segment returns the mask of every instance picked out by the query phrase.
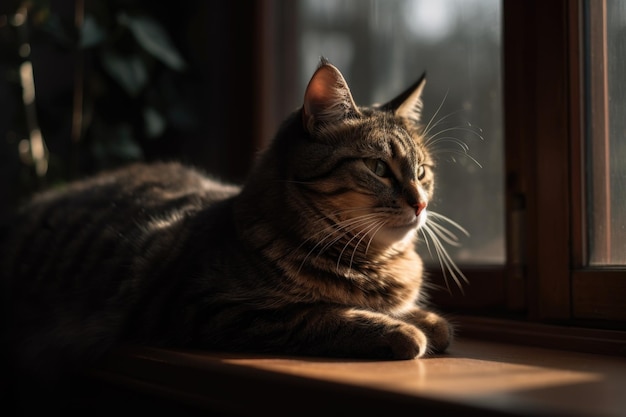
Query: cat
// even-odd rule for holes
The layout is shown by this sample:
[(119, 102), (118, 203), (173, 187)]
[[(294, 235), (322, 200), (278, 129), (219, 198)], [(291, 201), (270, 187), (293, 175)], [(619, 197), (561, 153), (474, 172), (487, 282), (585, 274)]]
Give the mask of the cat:
[(217, 181), (197, 169), (174, 162), (137, 163), (35, 195), (4, 228), (1, 254), (3, 355), (14, 368), (28, 373), (50, 368), (77, 369), (92, 363), (121, 342), (225, 351), (337, 357), (406, 360), (445, 351), (451, 342), (454, 328), (445, 317), (427, 308), (423, 264), (416, 251), (417, 231), (426, 228), (434, 189), (433, 159), (429, 152), (420, 119), (425, 76), (389, 103), (368, 107), (357, 107), (342, 73), (323, 57), (305, 90), (303, 105), (283, 122), (271, 144), (260, 155), (243, 187)]

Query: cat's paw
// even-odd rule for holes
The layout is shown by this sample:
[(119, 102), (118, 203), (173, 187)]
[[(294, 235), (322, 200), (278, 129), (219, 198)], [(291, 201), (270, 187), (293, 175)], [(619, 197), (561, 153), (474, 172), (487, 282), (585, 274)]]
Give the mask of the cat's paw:
[(381, 336), (382, 340), (382, 344), (387, 345), (391, 359), (403, 360), (407, 359), (411, 359), (423, 356), (426, 352), (428, 344), (426, 335), (420, 330), (414, 326), (402, 324), (396, 328), (389, 330)]
[(452, 325), (444, 318), (435, 313), (422, 310), (415, 310), (403, 319), (409, 323), (412, 324), (422, 331), (427, 339), (428, 352), (433, 353), (440, 353), (446, 350), (449, 346), (453, 338), (454, 330)]
[(351, 356), (356, 356), (380, 359), (405, 360), (423, 356), (428, 349), (427, 338), (423, 331), (408, 323), (380, 313), (360, 310), (351, 310), (343, 316), (347, 321), (342, 324), (340, 332), (334, 340), (335, 348), (344, 346)]
[(310, 310), (307, 317), (308, 331), (299, 334), (307, 338), (302, 340), (295, 335), (290, 339), (294, 344), (292, 348), (294, 352), (316, 355), (374, 359), (385, 360), (404, 360), (413, 359), (425, 355), (428, 350), (428, 338), (424, 332), (412, 324), (394, 317), (381, 313), (366, 310), (333, 308), (325, 309), (318, 308)]

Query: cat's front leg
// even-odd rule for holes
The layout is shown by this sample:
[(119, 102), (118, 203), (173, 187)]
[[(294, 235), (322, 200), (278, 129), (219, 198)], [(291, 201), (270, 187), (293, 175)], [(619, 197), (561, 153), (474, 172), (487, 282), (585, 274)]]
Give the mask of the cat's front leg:
[(422, 309), (416, 308), (407, 313), (402, 315), (401, 319), (415, 326), (425, 334), (427, 339), (427, 348), (429, 353), (440, 353), (446, 350), (452, 341), (454, 329), (452, 325), (446, 319), (435, 313)]
[(207, 320), (207, 328), (199, 332), (203, 335), (196, 343), (202, 347), (224, 350), (230, 349), (314, 356), (327, 356), (357, 358), (405, 360), (423, 356), (427, 352), (428, 344), (427, 335), (420, 329), (404, 320), (381, 313), (363, 309), (323, 304), (296, 304), (291, 306), (275, 309), (263, 309), (254, 311), (254, 320), (241, 320), (239, 315), (233, 316), (233, 320), (225, 320), (225, 314), (221, 320)]
[[(286, 316), (279, 322), (273, 322), (273, 326), (277, 326), (282, 329), (265, 327), (261, 332), (258, 328), (253, 330), (259, 337), (247, 342), (248, 347), (254, 344), (288, 353), (322, 356), (355, 357), (377, 359), (411, 359), (422, 356), (427, 352), (427, 337), (420, 329), (402, 320), (380, 313), (362, 309), (323, 305), (309, 306), (293, 315)], [(275, 340), (267, 338), (266, 334), (289, 335), (286, 341), (282, 336)]]

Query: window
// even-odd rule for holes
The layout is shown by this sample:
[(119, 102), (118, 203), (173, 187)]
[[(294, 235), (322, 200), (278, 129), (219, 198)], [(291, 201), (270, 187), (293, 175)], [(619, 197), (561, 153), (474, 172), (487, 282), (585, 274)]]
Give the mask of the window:
[(588, 110), (589, 126), (587, 142), (588, 185), (589, 219), (588, 217), (589, 264), (598, 266), (626, 265), (626, 173), (626, 135), (626, 120), (623, 115), (623, 110), (626, 106), (626, 83), (623, 76), (626, 71), (626, 65), (624, 59), (626, 55), (626, 4), (619, 1), (609, 0), (605, 2), (588, 2), (586, 11), (588, 31), (586, 35), (588, 40), (586, 55), (589, 102)]
[[(277, 38), (277, 50), (294, 47), (293, 60), (298, 63), (294, 88), (285, 89), (285, 98), (276, 113), (282, 116), (301, 104), (303, 92), (322, 54), (335, 64), (346, 77), (358, 104), (365, 105), (389, 100), (416, 80), (423, 71), (427, 71), (424, 119), (437, 143), (433, 149), (437, 158), (437, 190), (431, 209), (452, 219), (468, 230), (472, 239), (465, 239), (462, 233), (457, 233), (463, 244), (458, 247), (450, 246), (449, 251), (458, 262), (477, 264), (505, 264), (504, 234), (503, 139), (501, 73), (501, 13), (499, 0), (450, 0), (433, 2), (428, 0), (376, 1), (365, 3), (358, 0), (329, 1), (299, 0), (294, 3), (292, 13), (297, 18), (293, 36)], [(438, 259), (425, 259), (437, 265)]]
[(427, 72), (423, 118), (426, 123), (432, 119), (437, 125), (431, 132), (441, 140), (437, 146), (437, 188), (431, 209), (456, 221), (468, 231), (469, 237), (454, 229), (461, 245), (446, 247), (470, 282), (460, 291), (449, 277), (444, 277), (436, 255), (431, 256), (423, 243), (419, 249), (428, 265), (433, 283), (443, 291), (433, 295), (438, 303), (455, 309), (468, 307), (488, 310), (505, 307), (505, 267), (507, 255), (506, 239), (502, 41), (502, 3), (498, 0), (447, 1), (410, 0), (365, 2), (357, 0), (329, 1), (298, 0), (276, 2), (268, 12), (276, 23), (267, 33), (264, 50), (273, 51), (263, 90), (283, 92), (268, 112), (269, 125), (261, 128), (266, 142), (286, 114), (300, 105), (305, 87), (318, 62), (320, 55), (324, 55), (340, 68), (347, 79), (358, 104), (365, 105), (388, 100), (416, 80), (423, 71)]
[[(626, 27), (626, 9), (621, 2), (612, 0), (596, 1), (587, 0), (582, 5), (580, 13), (583, 17), (580, 31), (585, 47), (580, 46), (582, 58), (581, 88), (583, 119), (583, 128), (579, 135), (581, 139), (575, 142), (572, 163), (572, 238), (571, 313), (573, 318), (596, 326), (626, 328), (626, 309), (623, 304), (626, 297), (626, 264), (624, 188), (625, 174), (623, 162), (626, 142), (622, 113), (626, 87), (622, 73), (625, 65), (621, 62), (626, 50), (623, 39), (623, 34)], [(578, 201), (582, 209), (575, 208)]]
[[(590, 64), (590, 52), (607, 47), (605, 41), (593, 42), (586, 51), (585, 46), (595, 27), (593, 17), (599, 8), (606, 8), (607, 2), (564, 0), (552, 2), (504, 2), (505, 54), (505, 105), (507, 161), (507, 231), (510, 242), (522, 242), (521, 265), (508, 262), (507, 287), (517, 289), (514, 293), (508, 291), (507, 302), (520, 306), (524, 316), (532, 321), (560, 323), (581, 327), (624, 329), (626, 310), (622, 305), (626, 295), (625, 270), (617, 268), (600, 268), (589, 261), (595, 232), (589, 220), (593, 214), (592, 202), (586, 198), (594, 181), (587, 181), (588, 155), (598, 155), (597, 130), (589, 136), (598, 126), (595, 120), (610, 117), (606, 111), (596, 106), (597, 97), (585, 89), (594, 74), (610, 78), (610, 72)], [(523, 218), (523, 237), (511, 233), (517, 214)], [(600, 33), (608, 33), (604, 25)]]
[[(275, 124), (283, 113), (300, 105), (301, 93), (321, 53), (342, 68), (359, 104), (385, 99), (411, 81), (422, 70), (428, 70), (425, 116), (431, 118), (447, 94), (439, 115), (453, 114), (458, 126), (482, 128), (483, 141), (466, 132), (459, 136), (469, 147), (469, 152), (484, 168), (479, 168), (468, 158), (444, 159), (440, 200), (436, 209), (460, 222), (473, 233), (454, 255), (470, 281), (463, 294), (441, 292), (432, 295), (435, 303), (446, 310), (462, 314), (471, 329), (518, 341), (577, 348), (562, 341), (566, 328), (577, 334), (576, 339), (612, 340), (601, 348), (598, 343), (580, 344), (597, 351), (620, 351), (626, 325), (626, 218), (625, 123), (622, 115), (626, 93), (624, 77), (626, 6), (617, 0), (493, 1), (489, 0), (432, 2), (416, 0), (367, 2), (300, 0), (296, 2), (276, 2), (273, 10), (277, 31), (270, 36), (273, 54), (269, 80), (287, 92), (272, 108)], [(507, 321), (493, 326), (485, 324), (486, 317), (516, 319), (516, 325), (530, 326), (518, 332)], [(541, 334), (539, 324), (568, 325), (529, 339), (528, 333)], [(484, 324), (473, 326), (473, 317)]]

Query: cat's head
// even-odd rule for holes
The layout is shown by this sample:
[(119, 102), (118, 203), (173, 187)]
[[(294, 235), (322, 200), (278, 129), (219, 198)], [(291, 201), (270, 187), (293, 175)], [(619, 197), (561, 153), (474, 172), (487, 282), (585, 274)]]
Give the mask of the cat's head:
[(402, 93), (385, 104), (366, 107), (356, 105), (346, 81), (338, 69), (323, 58), (306, 89), (302, 106), (285, 121), (270, 146), (263, 152), (236, 202), (237, 223), (241, 234), (250, 244), (279, 260), (289, 253), (302, 266), (314, 260), (336, 265), (337, 272), (344, 263), (349, 271), (354, 263), (394, 259), (393, 253), (402, 253), (414, 249), (418, 230), (431, 242), (446, 276), (446, 269), (459, 286), (464, 276), (445, 249), (443, 242), (458, 245), (457, 237), (446, 226), (451, 226), (467, 235), (467, 231), (455, 222), (428, 209), (434, 190), (434, 163), (428, 147), (433, 137), (426, 138), (428, 128), (421, 125), (422, 95), (425, 84), (424, 76)]
[(299, 115), (305, 138), (292, 143), (285, 173), (302, 195), (307, 197), (315, 212), (333, 220), (345, 230), (368, 244), (383, 246), (412, 243), (418, 228), (424, 225), (428, 212), (427, 208), (434, 190), (433, 163), (423, 143), (420, 122), (422, 104), (421, 96), (425, 83), (424, 76), (407, 90), (386, 104), (372, 107), (360, 107), (355, 104), (347, 83), (340, 71), (323, 59), (306, 88), (303, 105)]

